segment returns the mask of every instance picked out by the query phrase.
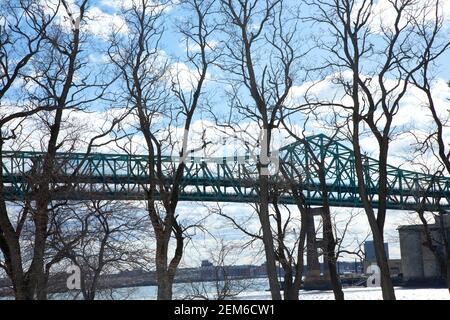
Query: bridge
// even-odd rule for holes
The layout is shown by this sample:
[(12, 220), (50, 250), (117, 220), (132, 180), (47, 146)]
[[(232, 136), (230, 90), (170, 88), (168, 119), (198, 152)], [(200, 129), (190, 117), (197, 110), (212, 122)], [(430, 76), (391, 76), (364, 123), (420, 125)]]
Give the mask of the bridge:
[[(58, 153), (56, 159), (56, 171), (50, 179), (53, 188), (57, 187), (61, 190), (53, 194), (54, 200), (85, 200), (89, 199), (140, 200), (145, 199), (149, 180), (149, 163), (147, 155)], [(327, 189), (331, 206), (352, 207), (363, 207), (358, 191), (353, 149), (320, 133), (292, 143), (279, 149), (277, 158), (279, 165), (304, 195), (308, 205), (322, 205), (322, 195), (316, 160), (323, 161)], [(185, 159), (186, 167), (182, 181), (180, 201), (204, 201), (250, 203), (259, 201), (258, 188), (257, 159), (249, 155), (229, 157), (189, 157)], [(388, 209), (413, 210), (423, 205), (428, 210), (450, 210), (450, 178), (434, 176), (402, 169), (394, 166), (388, 166)], [(32, 181), (38, 177), (45, 153), (4, 151), (2, 155), (3, 181), (3, 196), (10, 201), (20, 201), (34, 196), (31, 190)], [(376, 207), (378, 203), (378, 163), (376, 159), (363, 156), (365, 182), (372, 204)], [(280, 186), (279, 203), (295, 204), (285, 179), (279, 170), (269, 177), (270, 184)], [(160, 160), (168, 183), (179, 161), (177, 157), (166, 156)]]

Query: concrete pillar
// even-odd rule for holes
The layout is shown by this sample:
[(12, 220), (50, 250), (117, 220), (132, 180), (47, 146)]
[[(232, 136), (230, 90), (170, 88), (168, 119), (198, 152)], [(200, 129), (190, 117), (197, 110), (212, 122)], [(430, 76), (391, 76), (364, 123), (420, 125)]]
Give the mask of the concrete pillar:
[(309, 222), (307, 228), (307, 269), (306, 278), (320, 278), (320, 266), (318, 256), (318, 251), (316, 237), (316, 233), (314, 220), (314, 216), (310, 215), (308, 220)]
[(422, 250), (422, 233), (420, 228), (409, 227), (407, 226), (403, 226), (398, 229), (399, 231), (400, 244), (403, 276), (405, 282), (423, 279), (424, 275), (423, 255)]
[[(322, 208), (312, 208), (308, 210), (309, 218), (309, 222), (307, 228), (307, 270), (305, 277), (304, 289), (314, 289), (319, 290), (323, 289), (327, 290), (331, 288), (328, 269), (326, 264), (326, 260), (324, 258), (324, 275), (321, 275), (320, 269), (319, 256), (319, 251), (318, 253), (319, 245), (318, 240), (316, 237), (316, 233), (314, 219), (314, 215), (321, 215), (322, 211)], [(322, 249), (327, 246), (321, 238), (320, 245)]]
[[(441, 277), (441, 270), (439, 262), (434, 253), (427, 246), (423, 245), (422, 249), (424, 276), (425, 279), (437, 279)], [(438, 244), (443, 244), (442, 232), (441, 234), (440, 224), (434, 224), (436, 225), (430, 228), (431, 235), (434, 244), (438, 246), (438, 250), (443, 253), (443, 246)]]

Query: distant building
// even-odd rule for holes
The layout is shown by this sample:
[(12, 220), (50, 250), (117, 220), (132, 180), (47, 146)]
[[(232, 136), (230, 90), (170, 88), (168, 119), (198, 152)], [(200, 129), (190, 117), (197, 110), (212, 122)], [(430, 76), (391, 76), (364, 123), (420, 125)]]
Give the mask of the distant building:
[[(413, 284), (419, 282), (424, 282), (432, 280), (439, 280), (443, 278), (439, 264), (434, 254), (425, 244), (426, 242), (424, 229), (424, 225), (408, 225), (397, 228), (399, 232), (403, 279), (405, 283)], [(444, 214), (442, 224), (438, 216), (435, 223), (428, 225), (434, 246), (443, 253), (450, 248), (444, 248), (443, 234), (450, 240), (450, 214)]]
[(209, 260), (202, 260), (201, 262), (201, 266), (202, 268), (211, 267), (213, 266), (213, 262), (212, 264)]
[[(373, 241), (365, 241), (364, 244), (365, 261), (369, 263), (371, 263), (376, 262), (376, 256), (375, 252), (374, 245)], [(388, 261), (389, 259), (389, 248), (388, 243), (384, 243), (384, 247), (386, 254)]]
[[(364, 254), (363, 267), (364, 273), (371, 264), (377, 263), (375, 250), (374, 247), (374, 242), (372, 241), (365, 241), (364, 244)], [(388, 261), (389, 261), (389, 248), (388, 243), (384, 243), (384, 247)]]

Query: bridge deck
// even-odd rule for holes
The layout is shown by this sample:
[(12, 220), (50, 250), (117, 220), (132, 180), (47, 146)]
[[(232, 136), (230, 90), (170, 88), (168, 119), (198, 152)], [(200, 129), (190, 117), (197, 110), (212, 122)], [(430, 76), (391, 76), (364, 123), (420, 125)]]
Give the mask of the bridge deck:
[[(121, 200), (146, 199), (146, 187), (149, 181), (148, 170), (148, 157), (139, 155), (62, 153), (57, 156), (58, 169), (51, 180), (53, 184), (59, 191), (54, 193), (54, 199), (80, 200), (95, 199), (114, 199)], [(278, 166), (282, 166), (311, 205), (322, 205), (322, 198), (317, 167), (314, 158), (323, 160), (329, 198), (331, 206), (362, 207), (357, 187), (353, 153), (350, 148), (323, 135), (317, 135), (289, 145), (279, 150)], [(186, 161), (186, 168), (183, 179), (180, 200), (188, 201), (247, 202), (258, 202), (258, 184), (256, 162), (252, 157), (216, 158), (189, 157)], [(412, 210), (425, 205), (428, 210), (450, 210), (450, 178), (438, 177), (388, 166), (388, 209)], [(29, 190), (33, 180), (39, 179), (39, 172), (44, 154), (32, 152), (2, 152), (2, 160), (4, 196), (7, 200), (22, 200), (33, 195)], [(378, 162), (374, 159), (364, 156), (365, 181), (373, 206), (378, 206)], [(293, 204), (286, 181), (276, 169), (270, 177), (270, 181), (285, 190), (281, 192), (279, 200), (283, 203)], [(164, 183), (169, 183), (178, 159), (164, 156), (162, 163), (167, 179)]]

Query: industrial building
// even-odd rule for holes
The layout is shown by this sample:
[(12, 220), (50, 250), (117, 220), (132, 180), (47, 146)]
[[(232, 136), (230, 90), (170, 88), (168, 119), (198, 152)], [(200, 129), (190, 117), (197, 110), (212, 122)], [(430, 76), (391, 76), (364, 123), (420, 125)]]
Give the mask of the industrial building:
[[(429, 248), (426, 241), (425, 227), (422, 224), (418, 225), (413, 225), (401, 226), (398, 228), (399, 234), (401, 255), (403, 283), (413, 285), (417, 284), (438, 282), (443, 279), (440, 266), (435, 255)], [(445, 254), (445, 250), (449, 251), (448, 241), (450, 238), (450, 214), (446, 214), (436, 217), (435, 223), (428, 225), (432, 239), (433, 244), (441, 254)], [(442, 216), (442, 221), (440, 220)]]

